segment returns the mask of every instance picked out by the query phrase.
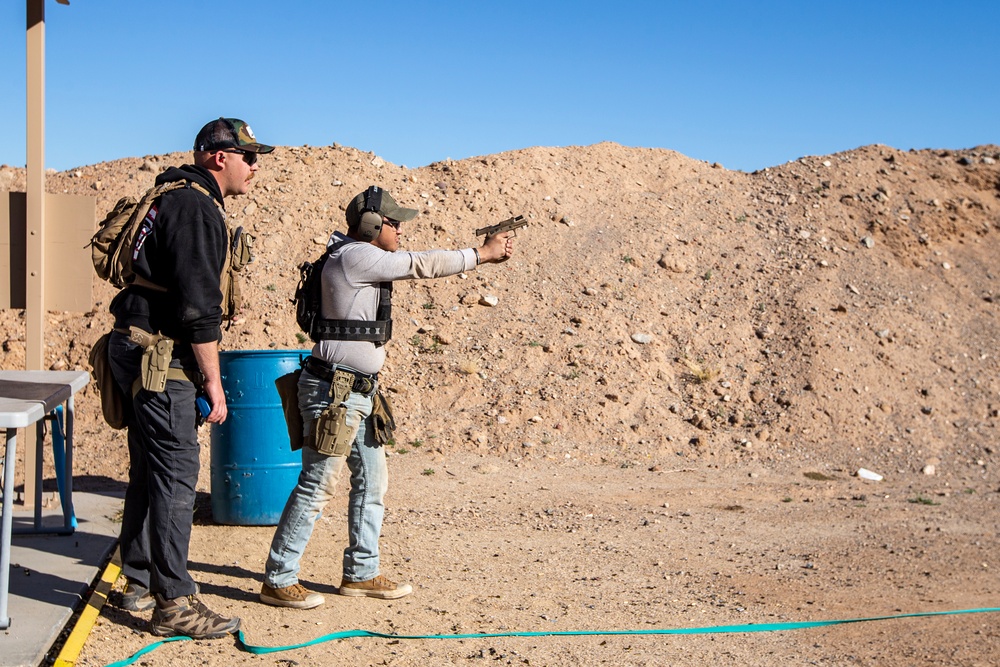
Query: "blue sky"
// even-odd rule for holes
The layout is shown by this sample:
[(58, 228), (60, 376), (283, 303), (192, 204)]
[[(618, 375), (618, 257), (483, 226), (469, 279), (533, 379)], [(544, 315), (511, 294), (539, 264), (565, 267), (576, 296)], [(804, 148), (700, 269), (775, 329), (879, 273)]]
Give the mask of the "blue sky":
[[(71, 0), (70, 7), (46, 0), (46, 167), (62, 170), (124, 157), (189, 150), (199, 126), (220, 114), (246, 119), (262, 142), (293, 146), (344, 143), (411, 167), (534, 146), (586, 145), (603, 141), (675, 150), (691, 157), (746, 171), (877, 142), (900, 148), (965, 148), (1000, 141), (1000, 50), (996, 45), (1000, 3), (993, 1), (778, 2), (568, 1), (441, 2), (202, 0)], [(2, 0), (0, 12), (0, 163), (21, 166), (25, 163), (25, 1)]]

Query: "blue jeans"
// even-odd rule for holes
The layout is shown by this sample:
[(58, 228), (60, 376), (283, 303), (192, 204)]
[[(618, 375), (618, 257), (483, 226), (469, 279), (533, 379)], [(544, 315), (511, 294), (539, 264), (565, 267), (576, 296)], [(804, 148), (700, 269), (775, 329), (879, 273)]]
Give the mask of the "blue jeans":
[[(286, 504), (271, 544), (265, 570), (264, 582), (275, 589), (297, 584), (301, 557), (311, 536), (316, 522), (331, 498), (345, 461), (351, 474), (351, 484), (348, 509), (348, 529), (349, 543), (343, 555), (343, 579), (352, 582), (369, 580), (379, 575), (379, 540), (384, 514), (383, 499), (388, 487), (388, 475), (384, 448), (376, 442), (370, 424), (373, 398), (352, 392), (346, 401), (348, 425), (358, 429), (350, 452), (346, 458), (324, 456), (307, 446), (302, 448), (302, 472)], [(298, 386), (300, 411), (303, 417), (305, 441), (310, 439), (318, 417), (330, 402), (330, 384), (303, 370)]]

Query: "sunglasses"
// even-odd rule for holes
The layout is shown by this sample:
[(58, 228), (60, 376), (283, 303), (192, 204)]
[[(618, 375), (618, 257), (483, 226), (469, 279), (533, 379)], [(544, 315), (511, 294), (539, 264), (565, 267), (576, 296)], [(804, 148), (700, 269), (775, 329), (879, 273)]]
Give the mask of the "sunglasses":
[(241, 155), (244, 162), (249, 166), (256, 164), (258, 157), (257, 153), (238, 149), (224, 149), (219, 152), (233, 153)]
[(399, 221), (392, 220), (388, 220), (387, 223), (388, 224), (398, 231), (400, 228), (401, 222)]

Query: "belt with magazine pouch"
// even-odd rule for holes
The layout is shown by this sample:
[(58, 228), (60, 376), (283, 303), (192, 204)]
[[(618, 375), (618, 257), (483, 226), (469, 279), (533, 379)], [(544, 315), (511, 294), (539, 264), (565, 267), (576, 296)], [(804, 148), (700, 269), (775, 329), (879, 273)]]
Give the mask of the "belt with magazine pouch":
[(349, 373), (353, 378), (350, 391), (370, 397), (375, 394), (378, 386), (377, 375), (364, 374), (348, 368), (335, 366), (311, 355), (305, 358), (302, 363), (303, 369), (312, 375), (324, 381), (333, 383), (337, 371)]
[(344, 457), (349, 454), (360, 426), (356, 419), (350, 423), (347, 402), (352, 391), (372, 398), (377, 389), (377, 377), (334, 366), (312, 356), (308, 356), (302, 363), (303, 370), (320, 379), (330, 383), (329, 394), (330, 402), (317, 418), (313, 436), (305, 444), (324, 456)]

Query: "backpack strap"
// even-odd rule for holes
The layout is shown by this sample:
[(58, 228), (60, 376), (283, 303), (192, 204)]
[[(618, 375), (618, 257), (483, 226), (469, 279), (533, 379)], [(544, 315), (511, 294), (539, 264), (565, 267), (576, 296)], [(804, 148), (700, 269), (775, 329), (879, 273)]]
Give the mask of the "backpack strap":
[[(154, 207), (164, 194), (182, 188), (187, 188), (195, 190), (209, 198), (216, 206), (225, 221), (226, 217), (225, 210), (208, 189), (197, 182), (185, 179), (167, 182), (155, 186), (143, 196), (142, 202), (149, 202), (142, 214), (147, 215), (149, 208)], [(126, 287), (135, 286), (159, 292), (168, 292), (167, 288), (159, 285), (141, 276), (133, 271), (131, 280)], [(230, 256), (227, 252), (227, 263)]]
[(196, 190), (201, 193), (210, 198), (211, 200), (216, 206), (223, 218), (223, 220), (226, 220), (226, 211), (222, 205), (207, 188), (194, 181), (177, 181), (177, 183), (186, 183), (186, 187)]

